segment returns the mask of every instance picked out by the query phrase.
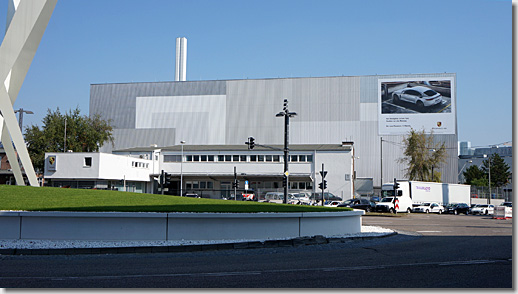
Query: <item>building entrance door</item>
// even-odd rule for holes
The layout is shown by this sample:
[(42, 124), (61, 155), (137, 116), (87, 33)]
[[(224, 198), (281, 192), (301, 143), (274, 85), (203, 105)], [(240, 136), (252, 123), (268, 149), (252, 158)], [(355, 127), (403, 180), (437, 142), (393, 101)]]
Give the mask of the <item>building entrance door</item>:
[(231, 191), (231, 182), (222, 182), (220, 183), (221, 191), (221, 197), (223, 198), (230, 199)]

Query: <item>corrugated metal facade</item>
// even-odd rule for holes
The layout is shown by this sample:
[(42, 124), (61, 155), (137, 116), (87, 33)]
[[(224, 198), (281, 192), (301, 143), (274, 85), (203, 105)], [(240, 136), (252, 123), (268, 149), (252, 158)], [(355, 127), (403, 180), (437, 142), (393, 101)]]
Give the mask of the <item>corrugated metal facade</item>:
[[(355, 167), (358, 177), (373, 177), (375, 186), (379, 186), (382, 177), (384, 182), (390, 182), (393, 178), (404, 179), (404, 166), (398, 162), (402, 155), (402, 135), (378, 135), (378, 79), (392, 79), (447, 78), (455, 81), (455, 74), (414, 74), (406, 75), (267, 79), (251, 80), (202, 81), (112, 84), (91, 85), (90, 114), (100, 114), (103, 118), (112, 120), (115, 140), (114, 150), (135, 147), (149, 147), (152, 143), (161, 146), (175, 145), (184, 140), (190, 145), (244, 144), (249, 136), (253, 136), (258, 144), (283, 144), (284, 120), (274, 116), (282, 110), (285, 97), (289, 100), (289, 109), (299, 114), (290, 120), (290, 144), (338, 144), (344, 141), (353, 141), (355, 148)], [(449, 154), (446, 165), (435, 168), (442, 173), (444, 182), (457, 183), (457, 134), (435, 136), (437, 142), (445, 142)], [(111, 152), (112, 146), (104, 146), (102, 152)], [(381, 149), (383, 153), (383, 173), (381, 173)]]

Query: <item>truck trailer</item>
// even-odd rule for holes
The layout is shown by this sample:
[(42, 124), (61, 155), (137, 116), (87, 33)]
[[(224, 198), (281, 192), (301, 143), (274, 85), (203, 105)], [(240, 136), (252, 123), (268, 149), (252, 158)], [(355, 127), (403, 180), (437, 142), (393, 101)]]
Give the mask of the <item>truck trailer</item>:
[(470, 204), (470, 185), (429, 182), (397, 180), (399, 188), (394, 192), (394, 183), (383, 184), (382, 189), (382, 200), (376, 206), (376, 211), (395, 212), (411, 212), (414, 204), (417, 205), (427, 202), (436, 202), (444, 206), (453, 203), (463, 203)]

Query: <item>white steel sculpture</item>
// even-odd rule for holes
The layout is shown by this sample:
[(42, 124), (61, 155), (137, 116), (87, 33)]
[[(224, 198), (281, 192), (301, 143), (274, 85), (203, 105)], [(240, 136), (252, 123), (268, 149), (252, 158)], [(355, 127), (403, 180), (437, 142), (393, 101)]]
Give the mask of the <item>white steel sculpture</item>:
[(0, 138), (10, 162), (17, 185), (25, 185), (21, 169), (17, 159), (17, 153), (31, 186), (39, 186), (38, 181), (14, 112), (13, 106), (24, 80), (56, 4), (58, 0), (8, 0), (8, 11), (5, 37), (0, 47), (0, 80), (5, 82), (0, 84)]

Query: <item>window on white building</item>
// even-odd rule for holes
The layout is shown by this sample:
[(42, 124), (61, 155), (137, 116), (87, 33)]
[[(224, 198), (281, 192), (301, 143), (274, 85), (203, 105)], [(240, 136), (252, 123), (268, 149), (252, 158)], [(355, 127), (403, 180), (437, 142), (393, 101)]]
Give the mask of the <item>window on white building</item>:
[(164, 162), (181, 162), (181, 155), (164, 155)]
[(92, 157), (85, 157), (84, 160), (84, 167), (91, 167), (92, 165)]

